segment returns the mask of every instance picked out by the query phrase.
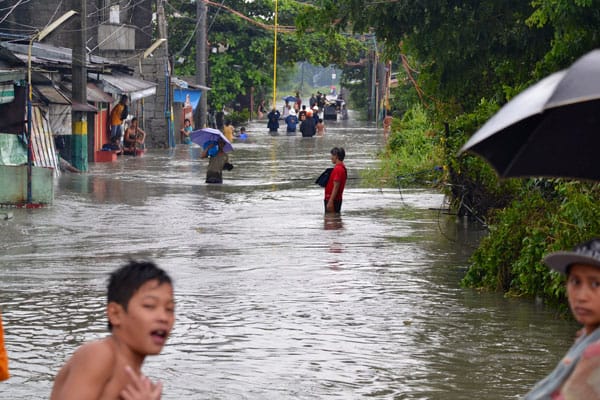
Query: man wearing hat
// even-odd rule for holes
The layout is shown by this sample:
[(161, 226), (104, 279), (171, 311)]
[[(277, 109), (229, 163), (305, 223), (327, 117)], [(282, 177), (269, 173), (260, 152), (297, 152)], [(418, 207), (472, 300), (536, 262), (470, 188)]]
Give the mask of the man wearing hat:
[(554, 270), (566, 275), (566, 286), (569, 305), (575, 319), (583, 325), (581, 336), (576, 341), (553, 371), (545, 378), (536, 384), (532, 390), (525, 396), (525, 400), (542, 399), (600, 399), (600, 328), (600, 261), (600, 239), (594, 239), (576, 246), (572, 251), (560, 251), (549, 254), (544, 259), (544, 263)]
[(286, 133), (289, 135), (295, 135), (298, 122), (299, 122), (294, 109), (290, 110), (290, 114), (285, 118), (285, 121), (287, 125)]
[(315, 121), (315, 126), (318, 122), (319, 118), (319, 108), (316, 106), (314, 106), (313, 109), (313, 118)]

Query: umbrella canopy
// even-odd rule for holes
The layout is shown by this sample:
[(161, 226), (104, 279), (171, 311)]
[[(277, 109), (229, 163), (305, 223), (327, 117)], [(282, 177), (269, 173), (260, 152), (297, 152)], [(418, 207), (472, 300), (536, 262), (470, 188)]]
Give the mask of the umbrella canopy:
[(233, 151), (233, 146), (220, 130), (212, 128), (203, 128), (198, 130), (190, 132), (190, 140), (195, 143), (203, 147), (207, 142), (212, 141), (218, 142), (219, 139), (222, 139), (225, 143), (223, 150), (225, 153)]
[(296, 102), (296, 97), (292, 96), (287, 96), (283, 98), (284, 101), (291, 102)]
[(523, 177), (527, 176), (560, 177), (600, 180), (600, 166), (597, 161), (600, 148), (600, 50), (595, 50), (580, 58), (568, 69), (554, 73), (528, 88), (510, 101), (503, 107), (474, 134), (461, 149), (459, 154), (469, 151), (478, 154), (488, 161), (501, 177)]

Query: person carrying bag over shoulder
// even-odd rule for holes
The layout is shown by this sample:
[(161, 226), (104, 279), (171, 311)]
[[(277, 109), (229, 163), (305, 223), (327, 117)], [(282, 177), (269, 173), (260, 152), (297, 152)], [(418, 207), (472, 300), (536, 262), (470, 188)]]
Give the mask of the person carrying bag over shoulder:
[(342, 205), (342, 198), (347, 178), (347, 171), (344, 163), (345, 155), (345, 150), (340, 147), (335, 147), (330, 151), (331, 155), (331, 161), (334, 165), (329, 178), (325, 187), (324, 199), (325, 213), (340, 213)]

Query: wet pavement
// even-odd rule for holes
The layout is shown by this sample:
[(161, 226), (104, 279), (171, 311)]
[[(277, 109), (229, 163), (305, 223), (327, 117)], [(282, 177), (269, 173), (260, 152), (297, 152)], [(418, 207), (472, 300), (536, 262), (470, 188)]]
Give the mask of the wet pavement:
[[(467, 260), (484, 232), (477, 226), (441, 212), (444, 196), (434, 190), (362, 188), (358, 171), (376, 166), (376, 155), (383, 145), (382, 131), (353, 121), (329, 122), (325, 136), (308, 139), (288, 135), (270, 136), (263, 123), (248, 125), (249, 141), (236, 144), (231, 159), (236, 168), (224, 174), (224, 185), (205, 185), (206, 160), (199, 159), (199, 147), (180, 146), (171, 150), (150, 150), (142, 157), (122, 157), (115, 163), (91, 164), (87, 175), (64, 174), (57, 180), (54, 206), (36, 210), (10, 210), (14, 218), (0, 221), (0, 297), (13, 378), (0, 385), (1, 399), (48, 399), (54, 373), (81, 342), (106, 336), (104, 311), (107, 274), (129, 258), (152, 259), (171, 274), (175, 281), (177, 322), (172, 336), (161, 355), (148, 358), (144, 370), (151, 378), (164, 380), (164, 399), (471, 399), (476, 398), (515, 399), (551, 369), (570, 345), (577, 326), (554, 317), (554, 312), (534, 302), (460, 288), (459, 283), (467, 268)], [(346, 147), (349, 178), (341, 216), (323, 216), (323, 190), (312, 182), (329, 163), (329, 150), (334, 146)]]

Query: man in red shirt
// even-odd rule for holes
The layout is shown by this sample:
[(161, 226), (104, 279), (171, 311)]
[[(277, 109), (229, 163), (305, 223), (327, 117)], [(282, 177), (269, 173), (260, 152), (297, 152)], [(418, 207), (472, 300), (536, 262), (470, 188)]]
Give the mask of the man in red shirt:
[(345, 157), (345, 150), (342, 148), (334, 147), (331, 151), (331, 160), (334, 166), (327, 184), (325, 187), (325, 195), (324, 199), (325, 211), (327, 213), (341, 213), (342, 197), (346, 181), (347, 181), (347, 172), (343, 161)]

